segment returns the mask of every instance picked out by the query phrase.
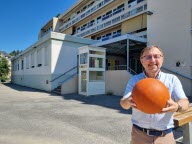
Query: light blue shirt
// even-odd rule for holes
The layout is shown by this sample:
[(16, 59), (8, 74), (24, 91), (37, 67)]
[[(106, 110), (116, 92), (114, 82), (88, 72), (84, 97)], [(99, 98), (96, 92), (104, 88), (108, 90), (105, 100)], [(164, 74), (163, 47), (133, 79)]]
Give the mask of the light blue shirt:
[[(132, 111), (132, 123), (144, 128), (160, 130), (165, 130), (174, 127), (173, 116), (173, 112), (169, 112), (157, 114), (147, 114), (137, 109), (133, 108)], [(168, 89), (172, 100), (177, 101), (180, 99), (185, 98), (186, 98), (186, 96), (182, 87), (181, 83), (178, 78), (174, 75), (165, 73), (160, 71), (157, 77), (161, 82), (165, 84), (165, 85)], [(144, 71), (143, 73), (141, 73), (132, 77), (129, 81), (126, 87), (125, 94), (124, 92), (124, 97), (129, 97), (135, 84), (140, 80), (146, 78)]]

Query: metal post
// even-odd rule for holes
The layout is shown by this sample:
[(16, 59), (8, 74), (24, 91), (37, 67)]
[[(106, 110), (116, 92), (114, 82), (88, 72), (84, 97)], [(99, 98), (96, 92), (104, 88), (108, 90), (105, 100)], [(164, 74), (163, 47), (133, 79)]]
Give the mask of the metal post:
[(129, 37), (127, 40), (127, 71), (129, 71)]
[(183, 130), (183, 144), (192, 144), (192, 122), (188, 122), (190, 123), (186, 123), (186, 124), (182, 126)]

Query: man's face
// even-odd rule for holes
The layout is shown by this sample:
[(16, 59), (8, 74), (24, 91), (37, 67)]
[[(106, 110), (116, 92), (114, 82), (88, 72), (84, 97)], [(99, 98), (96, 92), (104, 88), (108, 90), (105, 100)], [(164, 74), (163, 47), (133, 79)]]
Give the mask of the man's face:
[(158, 72), (162, 65), (163, 61), (163, 55), (161, 51), (157, 48), (153, 47), (155, 48), (152, 48), (148, 50), (144, 51), (144, 52), (140, 59), (141, 63), (143, 66), (146, 72), (154, 72), (152, 73)]

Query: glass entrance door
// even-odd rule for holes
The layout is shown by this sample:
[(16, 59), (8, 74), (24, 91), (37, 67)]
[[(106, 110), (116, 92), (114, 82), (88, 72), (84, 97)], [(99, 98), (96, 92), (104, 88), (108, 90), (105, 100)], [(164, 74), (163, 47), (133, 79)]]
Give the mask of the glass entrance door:
[(87, 71), (81, 71), (81, 92), (87, 92)]

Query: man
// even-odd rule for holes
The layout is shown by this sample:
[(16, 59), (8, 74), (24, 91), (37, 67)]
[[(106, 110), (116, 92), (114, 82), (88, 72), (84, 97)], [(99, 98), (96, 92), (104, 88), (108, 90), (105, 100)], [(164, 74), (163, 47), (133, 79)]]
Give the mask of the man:
[[(176, 144), (173, 136), (172, 129), (174, 127), (173, 118), (173, 113), (177, 111), (178, 112), (182, 112), (188, 109), (189, 105), (189, 102), (184, 92), (181, 84), (178, 78), (171, 74), (163, 73), (160, 69), (163, 63), (164, 57), (162, 51), (159, 47), (155, 46), (150, 46), (143, 49), (140, 55), (140, 61), (144, 68), (144, 72), (134, 76), (130, 79), (127, 85), (124, 96), (120, 102), (121, 106), (125, 109), (130, 109), (128, 108), (133, 107), (132, 116), (132, 124), (133, 122), (131, 137), (131, 144)], [(136, 105), (132, 99), (131, 93), (134, 86), (139, 80), (146, 78), (146, 77), (150, 78), (154, 78), (159, 80), (164, 83), (169, 90), (170, 95), (170, 99), (167, 103), (167, 107), (162, 109), (162, 112), (157, 114), (147, 114), (137, 109)]]

